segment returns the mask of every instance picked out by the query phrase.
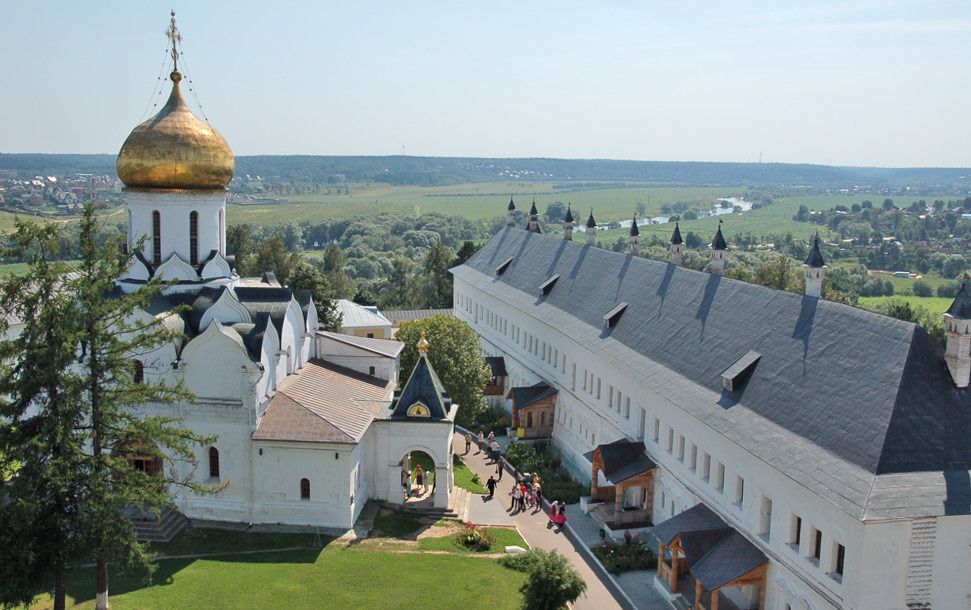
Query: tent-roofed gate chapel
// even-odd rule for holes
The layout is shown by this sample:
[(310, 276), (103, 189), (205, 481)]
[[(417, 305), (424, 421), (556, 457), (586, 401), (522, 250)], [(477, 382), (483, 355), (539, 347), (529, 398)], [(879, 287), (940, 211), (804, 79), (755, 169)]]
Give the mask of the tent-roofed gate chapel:
[[(185, 336), (147, 354), (133, 354), (143, 377), (169, 383), (183, 382), (198, 397), (191, 403), (142, 405), (139, 411), (177, 417), (197, 432), (218, 437), (214, 445), (198, 449), (199, 464), (168, 464), (178, 477), (228, 485), (216, 494), (197, 496), (177, 490), (176, 509), (193, 519), (254, 524), (286, 524), (350, 529), (369, 498), (400, 504), (404, 498), (400, 475), (410, 451), (420, 450), (430, 456), (436, 468), (434, 506), (447, 507), (452, 487), (451, 442), (458, 405), (453, 405), (423, 353), (399, 389), (400, 342), (319, 331), (316, 306), (307, 290), (297, 294), (270, 275), (240, 278), (226, 249), (226, 200), (235, 157), (222, 135), (187, 109), (180, 90), (181, 73), (174, 70), (169, 100), (158, 114), (135, 128), (124, 144), (116, 160), (127, 200), (130, 244), (146, 237), (125, 275), (115, 281), (120, 290), (131, 291), (155, 276), (174, 283), (140, 315), (156, 317)], [(177, 305), (185, 308), (178, 314), (168, 313)]]
[(944, 315), (947, 344), (943, 349), (918, 325), (819, 298), (826, 268), (816, 235), (804, 266), (806, 294), (796, 294), (734, 280), (722, 274), (732, 258), (720, 225), (712, 240), (710, 273), (680, 267), (683, 243), (677, 223), (670, 239), (670, 263), (639, 258), (636, 224), (632, 224), (629, 254), (595, 247), (597, 226), (591, 212), (582, 242), (573, 242), (573, 216), (565, 219), (562, 234), (553, 236), (533, 218), (517, 228), (514, 201), (509, 201), (508, 224), (453, 272), (455, 315), (480, 334), (482, 347), (521, 427), (525, 427), (532, 395), (542, 390), (554, 413), (550, 439), (573, 476), (590, 484), (590, 499), (581, 503), (609, 536), (649, 529), (657, 536), (662, 559), (654, 589), (683, 607), (796, 608), (967, 608), (971, 593), (971, 339), (971, 296), (964, 285)]

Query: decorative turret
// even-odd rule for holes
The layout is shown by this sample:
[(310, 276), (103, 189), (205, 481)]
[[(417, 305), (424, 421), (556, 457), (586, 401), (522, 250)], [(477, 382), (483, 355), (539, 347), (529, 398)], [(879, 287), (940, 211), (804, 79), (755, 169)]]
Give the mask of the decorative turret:
[(571, 211), (571, 207), (568, 202), (568, 209), (565, 216), (564, 221), (563, 227), (564, 231), (564, 239), (568, 241), (572, 241), (572, 237), (573, 227), (575, 221)]
[(968, 388), (971, 377), (971, 299), (968, 294), (966, 285), (969, 276), (965, 274), (962, 284), (953, 302), (944, 314), (946, 339), (945, 360), (949, 371), (955, 384), (959, 388)]
[(818, 245), (819, 237), (817, 232), (814, 238), (813, 244), (808, 257), (804, 264), (806, 285), (805, 295), (818, 298), (821, 296), (821, 288), (826, 268)]
[(721, 225), (723, 221), (719, 220), (719, 225), (715, 236), (711, 245), (711, 250), (712, 272), (719, 275), (724, 275), (727, 250), (727, 245), (722, 234)]
[(586, 236), (586, 243), (589, 245), (596, 245), (596, 230), (597, 226), (591, 209), (590, 214), (585, 226)]
[(636, 213), (633, 217), (629, 237), (629, 242), (630, 254), (633, 256), (639, 256), (639, 230), (637, 224)]
[(507, 226), (515, 226), (515, 216), (516, 208), (512, 196), (511, 196), (509, 204), (507, 208)]
[(539, 224), (538, 217), (538, 212), (534, 199), (532, 203), (531, 208), (529, 214), (529, 221), (527, 227), (527, 231), (534, 233), (541, 234), (542, 230)]
[(421, 338), (417, 345), (419, 353), (419, 358), (410, 376), (401, 389), (395, 392), (391, 406), (391, 418), (400, 418), (430, 420), (453, 420), (457, 405), (453, 405), (450, 394), (444, 388), (427, 357), (428, 342), (422, 330)]
[(671, 263), (680, 266), (681, 262), (681, 255), (683, 244), (683, 240), (679, 228), (679, 224), (676, 220), (676, 226), (670, 242), (671, 256)]

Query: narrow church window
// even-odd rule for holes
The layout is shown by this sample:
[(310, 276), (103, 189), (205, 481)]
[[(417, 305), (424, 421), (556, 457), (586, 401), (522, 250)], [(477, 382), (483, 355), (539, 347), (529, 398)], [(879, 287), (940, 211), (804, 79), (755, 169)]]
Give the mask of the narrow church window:
[(306, 478), (302, 478), (300, 481), (300, 492), (301, 500), (310, 500), (310, 481)]
[(156, 210), (152, 212), (153, 232), (153, 262), (157, 265), (161, 263), (161, 225), (160, 212)]
[(190, 264), (194, 266), (198, 264), (199, 260), (198, 251), (198, 212), (191, 211), (189, 217)]
[(219, 458), (219, 454), (218, 449), (214, 447), (209, 447), (209, 465), (210, 477), (215, 478), (220, 478)]
[(141, 360), (135, 359), (134, 362), (134, 366), (133, 379), (134, 383), (142, 383), (144, 380), (144, 366)]
[(845, 547), (841, 544), (836, 543), (835, 562), (833, 573), (841, 582), (844, 573), (845, 553)]

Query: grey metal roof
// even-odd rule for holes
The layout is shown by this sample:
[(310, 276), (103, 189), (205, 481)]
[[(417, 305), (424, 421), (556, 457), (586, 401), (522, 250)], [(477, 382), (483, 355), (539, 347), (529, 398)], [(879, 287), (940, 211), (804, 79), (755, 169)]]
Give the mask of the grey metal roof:
[(643, 442), (635, 442), (624, 439), (619, 439), (611, 443), (599, 445), (595, 450), (584, 454), (584, 458), (591, 462), (595, 451), (600, 451), (604, 474), (611, 483), (617, 484), (649, 471), (658, 465), (646, 455)]
[(818, 233), (815, 236), (810, 252), (805, 263), (807, 265), (812, 268), (821, 268), (825, 266), (819, 247), (819, 238)]
[(514, 387), (509, 391), (513, 401), (513, 408), (518, 410), (533, 404), (557, 393), (556, 389), (545, 382), (539, 382), (531, 386)]
[[(291, 288), (267, 285), (265, 286), (237, 286), (234, 291), (240, 302), (254, 318), (261, 313), (268, 313), (272, 322), (282, 340), (283, 334), (283, 327), (286, 316), (293, 294)], [(273, 275), (268, 271), (266, 275)]]
[(639, 236), (639, 229), (637, 225), (636, 216), (636, 214), (633, 218), (629, 234), (631, 236)]
[[(713, 275), (506, 227), (454, 273), (557, 328), (570, 328), (572, 336), (648, 388), (664, 396), (782, 472), (807, 485), (846, 510), (861, 517), (867, 509), (874, 486), (873, 474), (953, 471), (952, 462), (971, 463), (971, 390), (954, 388), (939, 346), (917, 325), (853, 307)], [(750, 349), (763, 355), (739, 390), (723, 391), (721, 374)], [(603, 328), (603, 313), (623, 301), (630, 303), (625, 313), (613, 328)], [(536, 299), (535, 286), (556, 272), (562, 277), (548, 295)], [(514, 260), (500, 277), (492, 273), (496, 263), (514, 254)]]
[(727, 245), (724, 239), (721, 229), (721, 224), (719, 224), (716, 234), (710, 247), (714, 250), (727, 250)]
[(963, 319), (967, 319), (971, 318), (971, 300), (967, 291), (966, 286), (967, 281), (965, 279), (962, 283), (958, 293), (946, 312), (955, 318)]
[(718, 515), (704, 504), (699, 503), (693, 507), (682, 512), (652, 527), (651, 531), (664, 545), (669, 545), (680, 535), (691, 532), (727, 532), (731, 529)]
[(572, 213), (571, 208), (568, 204), (568, 209), (565, 216), (564, 221), (566, 223), (571, 223), (575, 221), (573, 216)]
[(414, 321), (433, 317), (436, 315), (445, 315), (451, 317), (455, 317), (452, 308), (446, 309), (433, 309), (411, 310), (401, 310), (383, 311), (382, 314), (390, 321), (394, 324), (399, 324), (403, 321)]
[(683, 244), (683, 240), (680, 231), (678, 221), (676, 224), (670, 243), (675, 245), (679, 244)]
[(737, 532), (733, 530), (730, 534), (722, 539), (691, 566), (691, 573), (710, 591), (723, 587), (738, 578), (767, 563), (768, 559), (759, 549)]
[(376, 338), (360, 337), (327, 331), (317, 331), (317, 334), (385, 357), (394, 358), (398, 356), (405, 346), (403, 342), (393, 340)]
[(507, 375), (504, 357), (500, 356), (489, 356), (485, 358), (486, 364), (491, 368), (493, 377), (502, 377)]

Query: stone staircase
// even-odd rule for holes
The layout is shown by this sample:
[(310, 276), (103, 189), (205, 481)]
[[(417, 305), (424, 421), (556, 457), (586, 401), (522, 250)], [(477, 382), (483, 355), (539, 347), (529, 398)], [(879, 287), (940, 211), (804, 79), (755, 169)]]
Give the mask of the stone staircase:
[(401, 511), (432, 517), (456, 519), (468, 522), (471, 503), (472, 492), (461, 488), (455, 487), (451, 495), (451, 501), (449, 507), (446, 509), (434, 507), (430, 500), (418, 502), (409, 502), (402, 505), (395, 505), (394, 508)]
[(131, 522), (140, 542), (170, 542), (187, 524), (189, 520), (172, 506), (166, 506), (157, 517), (150, 512), (136, 509), (129, 509), (126, 513)]

